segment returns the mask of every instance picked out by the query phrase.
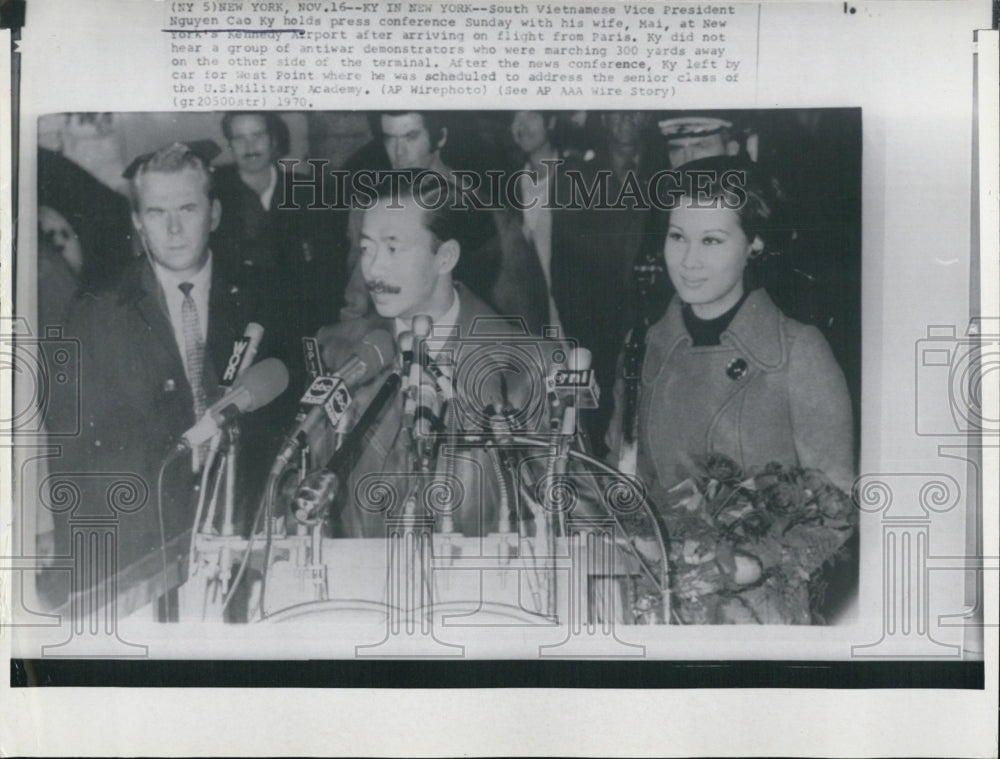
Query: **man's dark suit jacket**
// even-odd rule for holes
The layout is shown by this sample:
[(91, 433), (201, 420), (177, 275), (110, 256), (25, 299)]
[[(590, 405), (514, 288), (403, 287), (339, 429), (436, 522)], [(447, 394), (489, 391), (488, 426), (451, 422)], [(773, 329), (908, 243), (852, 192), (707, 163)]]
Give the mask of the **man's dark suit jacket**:
[[(299, 190), (285, 203), (288, 180), (293, 176), (279, 165), (277, 182), (268, 209), (263, 208), (258, 194), (241, 180), (235, 164), (214, 168), (215, 192), (223, 208), (219, 226), (212, 236), (212, 246), (218, 258), (223, 260), (236, 277), (267, 276), (281, 318), (296, 342), (296, 357), (300, 356), (297, 340), (303, 336), (313, 335), (320, 326), (330, 323), (336, 316), (344, 286), (344, 258), (347, 250), (338, 230), (338, 211), (331, 209), (309, 208), (311, 192)], [(295, 175), (295, 181), (308, 185), (307, 178)], [(294, 199), (298, 207), (284, 209)]]
[[(500, 382), (501, 365), (482, 346), (503, 345), (519, 339), (531, 340), (524, 328), (508, 320), (497, 317), (496, 312), (460, 282), (455, 284), (461, 302), (456, 323), (447, 327), (457, 331), (441, 346), (453, 363), (456, 400), (464, 423), (459, 426), (453, 414), (454, 432), (465, 426), (489, 403), (499, 409), (506, 398), (514, 408), (529, 407), (532, 392), (544, 392), (539, 383), (532, 387), (524, 374), (503, 370), (509, 383), (504, 390)], [(413, 463), (408, 457), (409, 442), (402, 430), (402, 399), (398, 393), (384, 407), (358, 447), (359, 452), (345, 480), (335, 532), (339, 537), (384, 537), (387, 516), (400, 516)], [(462, 494), (452, 514), (455, 531), (469, 536), (484, 535), (496, 530), (500, 517), (498, 480), (484, 448), (457, 448), (439, 455), (438, 476), (449, 468), (461, 486), (457, 492)], [(359, 342), (371, 329), (380, 328), (392, 332), (393, 322), (376, 314), (324, 328), (318, 335), (326, 362), (332, 365), (343, 360), (344, 345)], [(333, 451), (331, 429), (326, 425), (309, 441), (315, 462), (327, 462)], [(392, 492), (393, 507), (373, 508), (372, 500), (376, 493)], [(371, 386), (381, 385), (388, 373), (388, 368)], [(360, 403), (363, 409), (373, 393), (369, 391)], [(534, 356), (530, 348), (525, 348), (525, 356)], [(544, 368), (538, 367), (538, 377), (544, 376)], [(548, 359), (541, 351), (537, 357)]]
[[(661, 167), (648, 151), (636, 168), (637, 184), (647, 208), (633, 206), (628, 194), (621, 208), (564, 208), (554, 212), (552, 236), (552, 292), (566, 335), (592, 352), (595, 377), (601, 389), (601, 402), (598, 410), (585, 416), (592, 440), (602, 442), (610, 417), (617, 359), (623, 347), (625, 335), (634, 324), (637, 305), (633, 269), (638, 257), (653, 243), (649, 238), (650, 211), (646, 191), (650, 178)], [(590, 188), (603, 171), (611, 175), (607, 183), (609, 204), (614, 204), (623, 190), (623, 183), (614, 175), (612, 158), (603, 151), (581, 167), (586, 186)], [(579, 195), (574, 196), (564, 180), (559, 189), (562, 197), (582, 203)]]
[[(97, 293), (83, 293), (71, 306), (67, 320), (67, 335), (80, 341), (80, 436), (65, 443), (62, 460), (52, 466), (54, 472), (69, 473), (82, 495), (79, 508), (56, 522), (56, 551), (67, 554), (69, 531), (66, 516), (108, 515), (108, 485), (115, 477), (102, 477), (99, 473), (118, 473), (147, 491), (145, 504), (132, 513), (119, 513), (118, 565), (122, 568), (160, 548), (156, 495), (158, 470), (169, 449), (195, 421), (191, 391), (160, 287), (150, 264), (142, 257), (132, 262), (115, 286)], [(223, 374), (234, 343), (251, 319), (266, 325), (266, 306), (249, 296), (244, 288), (229, 284), (224, 265), (214, 260), (206, 348), (205, 389), (209, 404), (222, 395), (216, 381)], [(164, 479), (163, 520), (167, 540), (192, 526), (196, 499), (189, 455), (184, 455), (168, 467)], [(258, 451), (270, 431), (258, 429), (244, 436), (244, 450)], [(55, 398), (50, 413), (63, 415), (77, 413), (73, 398)], [(267, 331), (257, 359), (269, 354)]]

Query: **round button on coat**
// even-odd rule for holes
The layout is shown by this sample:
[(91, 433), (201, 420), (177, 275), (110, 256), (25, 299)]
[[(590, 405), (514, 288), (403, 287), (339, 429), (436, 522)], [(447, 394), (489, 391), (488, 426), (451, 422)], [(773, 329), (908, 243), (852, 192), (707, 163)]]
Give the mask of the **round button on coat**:
[(748, 366), (746, 361), (741, 358), (735, 358), (729, 362), (726, 368), (726, 373), (729, 378), (735, 381), (741, 379), (748, 371)]

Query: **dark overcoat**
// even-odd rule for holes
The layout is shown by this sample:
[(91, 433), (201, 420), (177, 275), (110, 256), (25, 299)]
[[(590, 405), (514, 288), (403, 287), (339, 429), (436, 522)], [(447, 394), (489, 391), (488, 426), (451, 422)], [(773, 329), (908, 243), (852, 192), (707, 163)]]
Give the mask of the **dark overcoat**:
[[(449, 418), (452, 431), (472, 431), (484, 418), (485, 406), (500, 407), (505, 401), (523, 413), (515, 414), (518, 425), (533, 432), (546, 420), (543, 383), (551, 357), (547, 355), (545, 345), (555, 349), (563, 345), (557, 341), (541, 342), (513, 323), (497, 317), (495, 312), (465, 286), (455, 284), (461, 301), (457, 323), (448, 327), (450, 335), (439, 345), (453, 363), (456, 400)], [(387, 404), (365, 436), (348, 475), (338, 511), (340, 533), (348, 537), (384, 537), (387, 516), (401, 516), (408, 487), (413, 483), (410, 445), (402, 428), (402, 397), (398, 392)], [(441, 522), (447, 512), (456, 531), (468, 535), (483, 535), (496, 530), (499, 524), (500, 485), (496, 468), (484, 449), (484, 444), (448, 446), (447, 441), (437, 461), (438, 495), (450, 484), (459, 497), (449, 506), (429, 507), (428, 513)], [(362, 339), (367, 330), (379, 327), (392, 331), (391, 321), (369, 317), (349, 321), (320, 330), (319, 339), (324, 348), (324, 361), (335, 366), (343, 361), (344, 344)], [(502, 345), (523, 355), (520, 371), (509, 371), (497, 357)], [(310, 441), (316, 458), (322, 463), (332, 452), (328, 433), (323, 440)], [(374, 394), (370, 392), (359, 394), (362, 405)], [(506, 373), (506, 387), (500, 388), (500, 373)], [(381, 385), (389, 369), (372, 384)]]
[[(157, 497), (157, 472), (169, 450), (195, 421), (191, 390), (158, 281), (145, 257), (133, 261), (114, 286), (96, 293), (84, 293), (70, 306), (66, 330), (68, 337), (80, 341), (80, 390), (78, 399), (67, 396), (56, 400), (50, 412), (57, 415), (79, 415), (80, 435), (64, 442), (62, 459), (52, 467), (75, 483), (80, 493), (80, 505), (57, 522), (56, 544), (66, 552), (69, 532), (66, 518), (114, 513), (119, 517), (118, 565), (123, 567), (159, 548), (160, 538)], [(225, 268), (214, 261), (209, 308), (204, 385), (209, 404), (223, 394), (217, 383), (223, 374), (234, 344), (250, 320), (265, 324), (265, 338), (257, 357), (268, 356), (266, 307), (242, 288), (228, 283)], [(192, 526), (196, 482), (191, 470), (189, 454), (171, 464), (165, 472), (162, 515), (167, 540)], [(136, 487), (136, 500), (127, 511), (108, 511), (109, 485), (116, 479)], [(115, 489), (117, 499), (129, 490)], [(259, 432), (249, 438), (259, 440), (263, 434)]]

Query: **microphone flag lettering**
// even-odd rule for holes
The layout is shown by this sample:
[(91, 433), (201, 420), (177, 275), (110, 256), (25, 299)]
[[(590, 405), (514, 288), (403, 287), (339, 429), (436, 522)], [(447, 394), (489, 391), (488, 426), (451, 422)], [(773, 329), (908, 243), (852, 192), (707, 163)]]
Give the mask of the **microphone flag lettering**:
[(235, 380), (244, 355), (251, 341), (250, 337), (244, 336), (234, 341), (233, 350), (219, 384), (221, 387), (230, 388)]

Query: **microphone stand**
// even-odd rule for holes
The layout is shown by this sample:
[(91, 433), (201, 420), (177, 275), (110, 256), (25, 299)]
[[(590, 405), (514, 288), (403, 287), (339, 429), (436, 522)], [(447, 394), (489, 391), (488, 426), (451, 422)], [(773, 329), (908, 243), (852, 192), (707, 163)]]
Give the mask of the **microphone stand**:
[[(287, 440), (282, 450), (273, 463), (266, 481), (262, 506), (265, 529), (265, 541), (260, 594), (258, 606), (260, 622), (267, 618), (266, 601), (267, 579), (270, 568), (270, 562), (273, 538), (277, 528), (274, 507), (279, 485), (282, 477), (291, 465), (293, 457), (299, 455), (298, 468), (300, 484), (305, 475), (309, 450), (305, 434), (301, 432)], [(246, 559), (249, 560), (249, 546)], [(291, 445), (294, 439), (296, 445)]]
[(225, 537), (232, 536), (235, 530), (234, 525), (235, 497), (237, 457), (240, 434), (239, 429), (234, 426), (229, 429), (228, 446), (223, 464), (226, 474), (224, 512), (223, 523), (221, 531), (221, 535)]
[(633, 268), (633, 275), (637, 293), (637, 308), (633, 328), (624, 349), (623, 376), (624, 381), (622, 442), (619, 454), (618, 470), (632, 475), (636, 474), (639, 419), (639, 393), (640, 377), (645, 354), (645, 341), (650, 322), (650, 301), (658, 276), (662, 276), (662, 268), (653, 260), (648, 259), (642, 262), (637, 262)]
[(554, 389), (549, 396), (550, 418), (550, 433), (553, 437), (549, 444), (545, 480), (546, 486), (543, 499), (546, 548), (549, 567), (547, 590), (547, 603), (550, 616), (557, 616), (557, 578), (556, 559), (557, 547), (556, 536), (557, 526), (563, 526), (556, 513), (558, 507), (555, 493), (566, 467), (566, 440), (562, 432), (570, 408)]
[[(510, 476), (512, 482), (517, 482), (517, 466), (512, 456), (504, 449), (510, 445), (513, 431), (506, 415), (501, 410), (498, 414), (491, 405), (485, 410), (490, 422), (489, 436), (487, 440), (487, 451), (494, 468), (500, 491), (500, 510), (498, 524), (498, 533), (509, 533), (511, 529), (511, 499), (507, 484), (507, 477)], [(522, 520), (516, 518), (519, 528)]]
[[(231, 426), (228, 431), (228, 447), (221, 465), (222, 470), (217, 475), (219, 479), (225, 471), (225, 496), (221, 534), (224, 538), (234, 536), (234, 522), (236, 467), (237, 449), (239, 437), (239, 429), (235, 426)], [(230, 541), (224, 540), (222, 544), (220, 564), (220, 579), (223, 596), (227, 593), (232, 574), (231, 567), (231, 548)], [(212, 510), (214, 513), (215, 494), (213, 494)]]
[[(231, 500), (233, 487), (227, 478), (233, 467), (232, 460), (233, 455), (229, 433), (235, 433), (235, 428), (228, 426), (215, 433), (211, 439), (203, 464), (198, 492), (198, 500), (192, 528), (188, 557), (188, 578), (202, 577), (201, 618), (205, 619), (209, 602), (220, 587), (224, 596), (228, 591), (228, 584), (231, 577), (231, 547), (228, 541), (221, 541), (218, 554), (202, 545), (203, 554), (199, 549), (198, 536), (217, 536), (214, 524), (219, 492), (225, 474), (227, 475), (226, 494), (227, 502)], [(224, 440), (229, 445), (218, 467), (214, 466)]]

